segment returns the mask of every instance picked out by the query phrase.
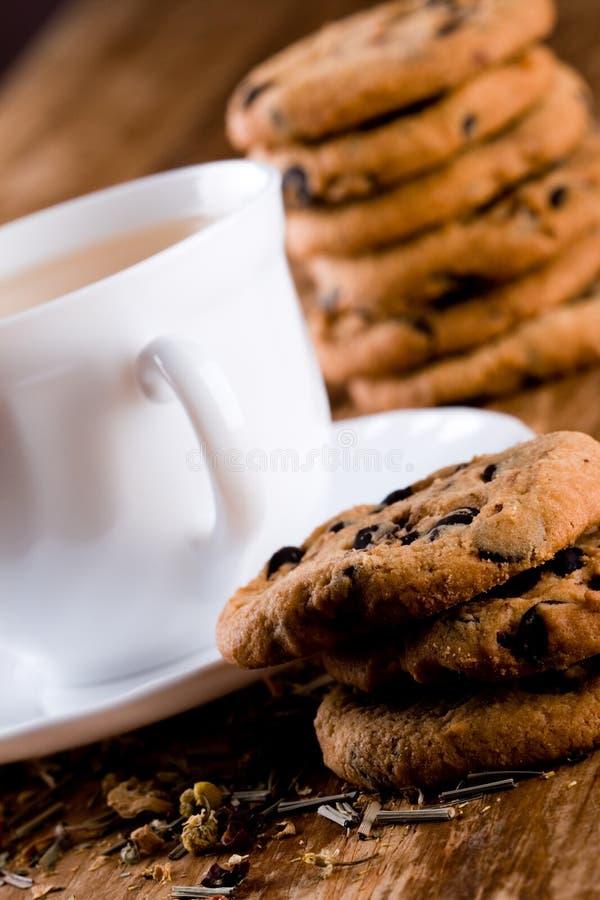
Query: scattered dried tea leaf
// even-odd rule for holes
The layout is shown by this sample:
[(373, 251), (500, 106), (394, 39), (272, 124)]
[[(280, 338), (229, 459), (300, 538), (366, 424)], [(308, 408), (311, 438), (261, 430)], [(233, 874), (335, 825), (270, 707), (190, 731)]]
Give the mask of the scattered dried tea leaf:
[(332, 853), (324, 849), (320, 853), (306, 852), (294, 861), (301, 861), (309, 865), (314, 866), (321, 870), (322, 877), (329, 877), (337, 867), (352, 867), (372, 860), (378, 856), (378, 851), (372, 854), (357, 860), (343, 861), (338, 861), (339, 849)]
[(307, 785), (305, 786), (295, 785), (294, 789), (297, 796), (302, 797), (309, 796), (313, 794), (313, 788)]
[(296, 827), (292, 821), (288, 820), (284, 820), (275, 824), (275, 832), (272, 834), (272, 838), (278, 840), (297, 835)]
[(138, 828), (131, 832), (130, 839), (135, 843), (140, 857), (147, 857), (155, 855), (163, 851), (165, 846), (165, 841), (154, 829), (149, 823)]
[(224, 832), (221, 837), (221, 844), (226, 850), (238, 853), (245, 853), (251, 849), (254, 843), (254, 837), (247, 827), (247, 820), (243, 817), (235, 814), (230, 816)]
[(109, 791), (106, 799), (109, 806), (113, 809), (123, 818), (127, 819), (134, 818), (143, 813), (151, 812), (157, 815), (168, 815), (173, 811), (171, 802), (152, 789), (152, 782), (141, 782), (135, 777), (118, 784)]
[(145, 869), (142, 874), (144, 878), (155, 881), (160, 884), (163, 884), (172, 881), (172, 876), (170, 864), (161, 864), (157, 863), (150, 868)]
[(179, 810), (181, 815), (188, 817), (194, 814), (197, 810), (196, 797), (193, 788), (188, 788), (181, 793), (179, 800)]
[(4, 868), (0, 870), (0, 878), (4, 884), (21, 889), (31, 888), (34, 882), (32, 878), (11, 871)]
[(62, 886), (47, 884), (45, 885), (39, 884), (32, 887), (31, 892), (31, 900), (41, 900), (51, 894), (61, 892), (66, 889)]
[(98, 856), (90, 866), (88, 871), (92, 872), (97, 870), (103, 866), (107, 861), (108, 858), (105, 856)]
[(200, 855), (210, 850), (215, 848), (218, 842), (218, 822), (214, 812), (203, 809), (200, 813), (189, 817), (183, 827), (181, 840), (184, 847), (191, 855)]
[(215, 862), (208, 870), (201, 882), (201, 886), (211, 888), (233, 887), (238, 885), (246, 876), (249, 870), (249, 860), (248, 856), (233, 855), (225, 867)]
[(121, 861), (126, 864), (137, 864), (140, 860), (140, 854), (136, 844), (132, 841), (127, 841), (127, 842), (120, 852), (119, 856)]

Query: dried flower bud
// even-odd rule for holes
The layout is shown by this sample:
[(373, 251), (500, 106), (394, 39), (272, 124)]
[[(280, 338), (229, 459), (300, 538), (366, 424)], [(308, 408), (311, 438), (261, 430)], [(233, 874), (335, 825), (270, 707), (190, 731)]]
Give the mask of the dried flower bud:
[(194, 783), (193, 792), (197, 805), (201, 808), (217, 809), (223, 804), (223, 796), (222, 792), (217, 786), (210, 782), (204, 781)]
[(194, 791), (191, 787), (182, 792), (179, 799), (179, 810), (181, 815), (188, 817), (194, 814), (197, 809), (197, 805)]
[(218, 841), (218, 824), (214, 811), (202, 809), (200, 814), (190, 816), (183, 827), (181, 840), (184, 847), (191, 855), (200, 855), (215, 848)]

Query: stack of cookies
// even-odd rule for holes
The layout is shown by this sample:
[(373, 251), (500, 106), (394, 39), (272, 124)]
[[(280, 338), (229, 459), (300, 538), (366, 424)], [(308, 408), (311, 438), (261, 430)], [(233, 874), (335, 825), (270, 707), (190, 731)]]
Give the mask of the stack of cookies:
[(327, 26), (254, 69), (233, 94), (228, 111), (228, 133), (235, 147), (281, 167), (287, 208), (288, 246), (320, 361), (334, 402), (360, 412), (478, 400), (507, 393), (532, 380), (544, 380), (600, 360), (600, 149), (600, 139), (592, 130), (588, 89), (578, 75), (539, 43), (554, 26), (553, 0), (395, 0)]
[(559, 432), (436, 473), (413, 486), (394, 491), (379, 503), (352, 508), (317, 528), (301, 547), (284, 547), (275, 553), (255, 580), (232, 597), (221, 614), (216, 637), (224, 657), (242, 667), (255, 668), (320, 654), (338, 684), (322, 701), (315, 723), (326, 764), (342, 778), (368, 789), (435, 784), (474, 770), (518, 767), (567, 757), (600, 746), (600, 445), (584, 434)]

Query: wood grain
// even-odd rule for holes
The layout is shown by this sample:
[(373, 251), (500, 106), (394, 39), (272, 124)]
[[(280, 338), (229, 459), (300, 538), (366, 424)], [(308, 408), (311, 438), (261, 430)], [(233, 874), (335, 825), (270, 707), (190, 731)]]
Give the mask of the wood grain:
[[(231, 155), (223, 134), (223, 109), (232, 87), (252, 64), (324, 21), (365, 5), (361, 0), (175, 0), (118, 0), (82, 0), (65, 5), (0, 85), (0, 220), (6, 220), (86, 191), (173, 166)], [(346, 839), (334, 825), (307, 815), (298, 819), (299, 835), (252, 852), (252, 872), (236, 896), (302, 900), (353, 900), (357, 898), (431, 898), (435, 900), (594, 898), (600, 896), (600, 866), (597, 789), (600, 760), (598, 755), (574, 767), (565, 767), (550, 781), (528, 781), (512, 793), (470, 804), (463, 818), (444, 825), (385, 828), (380, 842)], [(494, 406), (519, 415), (540, 431), (560, 427), (581, 428), (600, 438), (600, 370), (500, 401)], [(52, 876), (36, 876), (36, 880), (64, 887), (63, 898), (168, 898), (170, 889), (141, 878), (141, 864), (126, 871), (113, 857), (96, 866), (97, 848), (69, 852)], [(600, 95), (600, 7), (592, 0), (561, 0), (561, 25), (554, 42), (560, 53), (580, 67)], [(340, 860), (359, 859), (377, 850), (377, 859), (353, 869), (338, 870), (326, 881), (297, 858), (306, 850), (339, 850)], [(85, 818), (88, 800), (97, 787), (93, 773), (79, 773), (68, 801), (67, 821)], [(171, 864), (174, 881), (194, 884), (213, 859), (186, 859)], [(336, 781), (321, 770), (312, 778), (315, 789), (338, 786)], [(0, 900), (27, 897), (29, 893), (2, 886)], [(226, 701), (220, 727), (226, 729), (230, 701)], [(15, 768), (3, 772), (5, 783), (17, 778)], [(166, 733), (177, 733), (178, 723), (165, 723)]]
[[(591, 900), (598, 897), (600, 862), (598, 851), (598, 783), (600, 752), (585, 761), (557, 768), (552, 778), (523, 781), (512, 792), (483, 797), (464, 806), (462, 815), (449, 823), (378, 827), (376, 836), (364, 842), (313, 813), (286, 816), (296, 824), (297, 834), (282, 841), (263, 839), (250, 852), (251, 870), (234, 897), (272, 900), (343, 900), (427, 898), (434, 900), (514, 900)], [(168, 767), (168, 753), (176, 760), (190, 753), (190, 781), (207, 776), (197, 758), (217, 744), (222, 745), (222, 763), (227, 769), (230, 749), (237, 744), (229, 732), (233, 715), (237, 732), (247, 713), (269, 704), (269, 692), (260, 684), (201, 710), (185, 714), (124, 738), (109, 750), (105, 743), (68, 756), (74, 781), (62, 796), (67, 809), (62, 818), (70, 825), (88, 819), (106, 808), (99, 796), (100, 779), (106, 772), (106, 761), (121, 767), (126, 777), (155, 764), (155, 755)], [(121, 833), (113, 833), (97, 843), (70, 850), (50, 875), (31, 870), (37, 887), (51, 884), (65, 889), (59, 896), (78, 900), (138, 897), (147, 900), (168, 900), (171, 884), (197, 885), (215, 859), (224, 864), (229, 855), (188, 857), (172, 863), (158, 856), (134, 865), (121, 864), (117, 856), (101, 857), (102, 851), (115, 843)], [(372, 860), (351, 868), (337, 868), (328, 879), (300, 859), (306, 851), (334, 854), (340, 862), (358, 861), (377, 854)], [(343, 785), (323, 770), (309, 768), (302, 776), (302, 783), (324, 793), (339, 791)], [(15, 766), (2, 772), (5, 791), (9, 780), (11, 793), (33, 782), (23, 766)], [(158, 884), (145, 878), (142, 872), (156, 863), (171, 866), (171, 883)], [(14, 888), (2, 887), (0, 897), (13, 900), (29, 895)], [(306, 733), (305, 745), (309, 749), (312, 736)], [(124, 821), (123, 834), (131, 830)]]

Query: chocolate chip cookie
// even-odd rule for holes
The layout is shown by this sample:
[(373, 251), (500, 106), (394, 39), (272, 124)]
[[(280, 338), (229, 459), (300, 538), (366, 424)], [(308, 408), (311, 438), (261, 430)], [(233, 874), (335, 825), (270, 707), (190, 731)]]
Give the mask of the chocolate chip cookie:
[(532, 381), (541, 381), (580, 370), (600, 362), (600, 294), (597, 288), (592, 296), (545, 313), (518, 326), (506, 334), (463, 355), (439, 361), (406, 376), (388, 376), (377, 378), (356, 377), (347, 382), (347, 391), (356, 411), (362, 414), (391, 409), (442, 405), (510, 394)]
[(432, 615), (504, 582), (517, 573), (546, 561), (600, 519), (600, 444), (584, 434), (565, 432), (546, 435), (498, 454), (480, 457), (467, 464), (446, 468), (409, 487), (398, 489), (374, 506), (365, 505), (348, 510), (317, 528), (301, 547), (283, 547), (274, 554), (257, 577), (228, 601), (217, 624), (217, 643), (225, 658), (249, 669), (279, 663), (327, 649), (365, 631)]
[(252, 70), (235, 91), (228, 106), (227, 129), (232, 145), (243, 150), (256, 143), (283, 143), (296, 138), (316, 139), (433, 97), (479, 73), (482, 69), (514, 56), (550, 31), (555, 21), (552, 0), (427, 0), (399, 0), (374, 7), (331, 24), (286, 49)]
[(354, 376), (377, 376), (408, 371), (436, 358), (469, 349), (497, 337), (520, 323), (580, 296), (600, 275), (600, 229), (596, 229), (541, 268), (516, 281), (462, 301), (454, 295), (440, 298), (435, 304), (410, 315), (387, 317), (378, 316), (368, 311), (355, 310), (328, 313), (320, 309), (309, 310), (307, 314), (311, 332), (325, 378), (331, 384), (341, 383)]
[(415, 686), (412, 691), (404, 689), (391, 699), (357, 693), (343, 686), (336, 686), (323, 700), (317, 714), (315, 725), (326, 765), (340, 777), (367, 790), (406, 788), (411, 785), (431, 785), (460, 777), (471, 771), (522, 767), (557, 760), (591, 750), (600, 744), (600, 678), (597, 661), (554, 676), (548, 674), (520, 682), (437, 693)]
[(332, 207), (325, 205), (290, 211), (287, 218), (287, 246), (292, 257), (303, 258), (315, 253), (352, 254), (394, 242), (465, 214), (490, 202), (504, 190), (554, 163), (574, 150), (582, 141), (590, 122), (588, 91), (581, 79), (572, 69), (562, 65), (557, 68), (557, 75), (543, 102), (502, 135), (472, 147), (441, 168), (373, 197)]
[(319, 304), (326, 310), (360, 309), (392, 314), (408, 312), (446, 294), (460, 294), (467, 290), (482, 289), (516, 277), (552, 258), (576, 238), (600, 222), (600, 137), (592, 134), (573, 156), (550, 172), (527, 182), (483, 212), (469, 218), (455, 221), (415, 239), (353, 257), (317, 255), (303, 262), (312, 281)]
[(475, 142), (485, 140), (508, 126), (540, 101), (551, 85), (556, 68), (556, 60), (548, 49), (538, 46), (529, 49), (518, 59), (484, 71), (449, 94), (412, 115), (401, 115), (381, 124), (363, 128), (319, 143), (297, 143), (275, 148), (254, 147), (250, 156), (272, 163), (283, 171), (283, 187), (288, 206), (304, 206), (316, 200), (334, 203), (379, 192), (383, 188), (440, 165)]
[(578, 662), (600, 654), (600, 530), (596, 528), (540, 566), (522, 572), (473, 601), (460, 605), (441, 615), (376, 639), (362, 640), (324, 657), (326, 668), (338, 681), (369, 692), (404, 681), (408, 673), (418, 682), (448, 683), (453, 673), (476, 680), (493, 681), (526, 676), (549, 670), (565, 669)]

